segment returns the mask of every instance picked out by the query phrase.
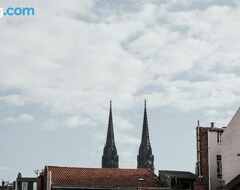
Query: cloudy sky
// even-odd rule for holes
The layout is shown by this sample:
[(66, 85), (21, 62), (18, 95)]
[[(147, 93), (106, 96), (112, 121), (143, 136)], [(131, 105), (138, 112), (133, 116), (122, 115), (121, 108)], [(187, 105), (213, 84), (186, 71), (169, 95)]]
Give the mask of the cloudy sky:
[(90, 167), (101, 167), (101, 158), (105, 142), (108, 119), (109, 99), (113, 100), (113, 115), (116, 144), (122, 168), (135, 168), (140, 141), (143, 115), (143, 106), (145, 97), (147, 102), (150, 138), (155, 159), (155, 172), (162, 169), (194, 171), (196, 157), (195, 130), (198, 119), (203, 126), (209, 126), (213, 120), (218, 127), (226, 126), (240, 104), (240, 28), (240, 3), (236, 0), (125, 0), (51, 0), (32, 1), (26, 0), (0, 1), (0, 7), (24, 7), (29, 6), (35, 8), (35, 16), (26, 17), (0, 17), (0, 146), (0, 179), (13, 180), (19, 171), (25, 176), (34, 176), (34, 170), (41, 170), (47, 165)]

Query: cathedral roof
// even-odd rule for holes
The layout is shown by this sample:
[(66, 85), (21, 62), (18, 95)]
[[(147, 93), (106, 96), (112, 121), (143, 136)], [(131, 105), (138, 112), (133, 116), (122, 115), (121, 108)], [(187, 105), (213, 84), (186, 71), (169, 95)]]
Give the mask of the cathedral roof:
[(45, 166), (45, 172), (51, 172), (51, 181), (53, 187), (73, 187), (71, 188), (78, 187), (94, 187), (98, 188), (105, 187), (111, 188), (120, 187), (152, 187), (156, 188), (161, 187), (165, 187), (165, 185), (159, 181), (157, 177), (151, 170), (147, 169), (129, 169), (107, 168), (89, 168), (69, 167), (49, 166)]

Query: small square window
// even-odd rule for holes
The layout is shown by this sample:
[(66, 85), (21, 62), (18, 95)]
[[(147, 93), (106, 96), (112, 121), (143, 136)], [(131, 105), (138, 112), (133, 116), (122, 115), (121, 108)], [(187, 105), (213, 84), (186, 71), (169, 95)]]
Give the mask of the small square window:
[(221, 143), (221, 137), (222, 133), (221, 132), (217, 132), (217, 143)]

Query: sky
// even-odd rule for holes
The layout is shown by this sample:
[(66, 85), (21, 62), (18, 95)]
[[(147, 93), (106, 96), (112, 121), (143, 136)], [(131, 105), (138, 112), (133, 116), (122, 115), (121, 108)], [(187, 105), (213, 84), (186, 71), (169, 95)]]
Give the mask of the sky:
[(85, 167), (101, 167), (101, 159), (106, 139), (110, 98), (113, 105), (113, 120), (116, 145), (119, 157), (119, 167), (124, 168), (136, 168), (138, 149), (140, 145), (144, 105), (144, 99), (147, 99), (147, 108), (150, 139), (154, 156), (155, 174), (160, 170), (181, 170), (194, 172), (196, 159), (196, 139), (195, 129), (199, 119), (201, 126), (210, 126), (210, 122), (215, 122), (215, 126), (220, 127), (226, 126), (240, 105), (240, 23), (240, 2), (235, 0), (122, 0), (16, 0), (0, 0), (0, 7), (35, 7), (35, 16), (7, 16), (0, 18), (0, 150), (0, 179), (14, 181), (19, 171), (24, 176), (36, 176), (34, 170), (42, 170), (45, 165)]

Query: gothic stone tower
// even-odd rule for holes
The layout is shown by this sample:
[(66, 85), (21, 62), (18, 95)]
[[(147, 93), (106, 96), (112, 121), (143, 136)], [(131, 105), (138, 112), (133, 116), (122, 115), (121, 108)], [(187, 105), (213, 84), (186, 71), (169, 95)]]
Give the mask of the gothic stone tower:
[(118, 168), (119, 166), (118, 162), (119, 158), (119, 156), (117, 154), (117, 150), (115, 145), (114, 134), (113, 124), (112, 113), (112, 104), (110, 100), (110, 108), (109, 115), (108, 128), (106, 142), (103, 153), (102, 160), (102, 168)]
[(154, 171), (154, 155), (152, 155), (152, 150), (150, 142), (148, 126), (147, 114), (146, 105), (146, 101), (145, 99), (144, 110), (144, 116), (143, 121), (142, 136), (141, 143), (139, 149), (139, 154), (137, 157), (137, 164), (138, 162), (137, 168), (148, 168)]

